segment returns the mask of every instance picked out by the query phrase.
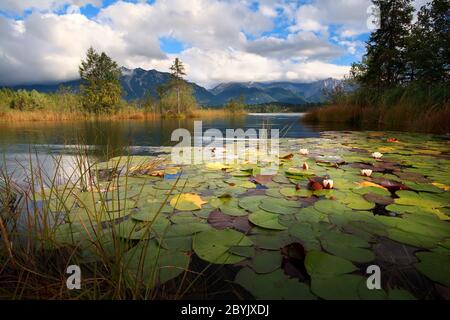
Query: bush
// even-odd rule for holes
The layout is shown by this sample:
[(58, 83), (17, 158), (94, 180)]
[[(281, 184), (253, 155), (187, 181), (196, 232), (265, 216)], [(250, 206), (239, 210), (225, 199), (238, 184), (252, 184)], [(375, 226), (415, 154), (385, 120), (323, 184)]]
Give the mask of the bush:
[(10, 103), (10, 108), (15, 110), (24, 111), (34, 111), (43, 109), (47, 104), (47, 99), (45, 95), (38, 92), (34, 90), (30, 92), (24, 90), (20, 90), (15, 93)]

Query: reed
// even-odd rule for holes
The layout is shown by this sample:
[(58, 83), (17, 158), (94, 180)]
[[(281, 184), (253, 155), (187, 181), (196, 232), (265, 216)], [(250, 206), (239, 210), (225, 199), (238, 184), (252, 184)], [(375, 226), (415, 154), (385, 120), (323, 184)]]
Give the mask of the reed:
[(357, 90), (356, 92), (344, 94), (334, 99), (333, 103), (327, 106), (312, 109), (301, 119), (308, 123), (342, 123), (361, 128), (373, 128), (381, 130), (393, 130), (445, 134), (450, 133), (450, 114), (449, 95), (450, 89), (447, 85), (437, 86), (430, 88), (423, 87), (419, 85), (410, 85), (403, 88), (394, 88), (386, 90), (380, 93), (374, 90)]
[(160, 115), (157, 113), (144, 111), (137, 109), (126, 109), (113, 114), (100, 114), (98, 115), (88, 114), (81, 112), (71, 112), (41, 111), (14, 111), (0, 112), (0, 121), (16, 122), (19, 121), (64, 121), (87, 120), (92, 120), (96, 119), (101, 120), (136, 120), (159, 119)]
[[(30, 153), (28, 166), (17, 164), (17, 167), (24, 171), (24, 184), (18, 187), (11, 177), (14, 173), (8, 172), (5, 168), (0, 171), (0, 299), (182, 299), (192, 295), (205, 298), (210, 295), (215, 295), (210, 286), (212, 277), (216, 280), (220, 277), (217, 273), (218, 267), (199, 261), (193, 261), (183, 271), (182, 275), (159, 286), (142, 287), (142, 281), (153, 281), (153, 279), (143, 279), (145, 255), (140, 257), (140, 269), (135, 271), (133, 279), (126, 271), (127, 263), (123, 258), (129, 249), (142, 241), (148, 245), (147, 237), (162, 209), (157, 210), (154, 220), (145, 223), (144, 231), (141, 238), (132, 240), (123, 237), (114, 227), (125, 218), (100, 220), (98, 210), (111, 211), (111, 201), (105, 195), (110, 194), (119, 208), (126, 208), (126, 201), (131, 201), (126, 194), (130, 192), (131, 180), (134, 175), (150, 174), (161, 164), (160, 160), (154, 159), (135, 165), (129, 156), (120, 157), (106, 172), (108, 179), (100, 178), (105, 173), (97, 167), (98, 163), (89, 159), (88, 151), (80, 147), (75, 157), (75, 164), (68, 167), (59, 156), (54, 156), (55, 171), (51, 174), (45, 171), (41, 163), (31, 160), (35, 155)], [(66, 271), (69, 265), (82, 266), (82, 290), (67, 290), (66, 283), (68, 275)], [(62, 221), (59, 213), (74, 210), (74, 197), (78, 208), (85, 209), (80, 213), (88, 218), (78, 221)], [(145, 200), (143, 184), (138, 194), (133, 196), (133, 201)], [(175, 193), (176, 183), (163, 200), (167, 201)], [(71, 229), (69, 234), (61, 234), (61, 228)], [(93, 208), (89, 205), (95, 198), (96, 204)], [(91, 195), (92, 198), (82, 196), (83, 192)]]

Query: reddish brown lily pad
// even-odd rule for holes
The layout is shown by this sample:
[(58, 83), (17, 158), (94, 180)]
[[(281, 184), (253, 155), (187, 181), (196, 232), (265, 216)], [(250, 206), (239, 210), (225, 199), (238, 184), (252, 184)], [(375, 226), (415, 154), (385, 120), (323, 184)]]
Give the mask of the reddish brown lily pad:
[(212, 226), (217, 229), (221, 229), (232, 228), (245, 233), (248, 233), (252, 227), (249, 222), (247, 217), (241, 217), (243, 216), (236, 217), (227, 215), (223, 213), (219, 210), (214, 210), (209, 214), (207, 222)]
[(374, 193), (368, 193), (363, 196), (364, 199), (370, 202), (373, 202), (382, 205), (389, 205), (394, 203), (394, 199), (391, 198), (391, 197), (379, 195)]

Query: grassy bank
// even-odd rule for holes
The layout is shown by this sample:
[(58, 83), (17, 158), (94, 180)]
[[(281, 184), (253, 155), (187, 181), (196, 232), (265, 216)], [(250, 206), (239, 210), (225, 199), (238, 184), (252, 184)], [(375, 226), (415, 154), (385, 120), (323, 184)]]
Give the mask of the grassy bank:
[(418, 85), (410, 85), (406, 87), (391, 88), (384, 91), (361, 89), (351, 93), (341, 93), (333, 97), (333, 102), (326, 106), (312, 110), (305, 115), (303, 121), (310, 123), (341, 123), (362, 128), (369, 127), (384, 130), (395, 130), (444, 134), (450, 133), (450, 106), (449, 101), (450, 85), (442, 85), (429, 88)]
[(187, 111), (180, 114), (175, 114), (172, 112), (161, 107), (157, 101), (144, 101), (128, 102), (123, 100), (114, 108), (114, 112), (106, 113), (90, 113), (85, 111), (79, 95), (63, 91), (51, 94), (45, 94), (34, 91), (29, 92), (25, 91), (14, 92), (3, 88), (0, 92), (0, 121), (62, 121), (85, 120), (97, 119), (104, 120), (141, 120), (165, 118), (214, 118), (232, 115), (242, 115), (246, 112), (235, 112), (223, 109), (203, 109), (190, 106)]
[(240, 113), (231, 113), (221, 109), (198, 109), (186, 114), (174, 116), (166, 116), (156, 112), (146, 111), (132, 107), (124, 108), (113, 114), (102, 114), (96, 115), (79, 112), (64, 112), (48, 110), (34, 111), (19, 111), (9, 110), (5, 112), (0, 112), (0, 121), (65, 121), (88, 120), (151, 120), (163, 118), (169, 119), (172, 118), (185, 118), (202, 119), (233, 116), (240, 116), (245, 114), (244, 112)]

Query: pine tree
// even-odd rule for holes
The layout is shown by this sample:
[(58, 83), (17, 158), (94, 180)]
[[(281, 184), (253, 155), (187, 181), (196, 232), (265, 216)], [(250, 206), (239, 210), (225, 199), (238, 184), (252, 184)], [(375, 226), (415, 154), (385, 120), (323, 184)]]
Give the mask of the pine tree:
[(79, 68), (79, 72), (82, 82), (80, 89), (85, 110), (91, 113), (112, 113), (116, 107), (117, 108), (121, 99), (122, 87), (121, 89), (120, 81), (121, 71), (116, 62), (113, 60), (103, 52), (99, 54), (92, 47), (87, 50), (86, 60), (81, 62)]
[(367, 53), (365, 57), (365, 67), (359, 66), (360, 70), (364, 70), (363, 74), (360, 74), (360, 80), (363, 85), (379, 88), (394, 86), (405, 82), (405, 72), (407, 67), (406, 58), (406, 49), (410, 32), (410, 28), (414, 10), (410, 0), (373, 0), (374, 5), (379, 8), (380, 15), (380, 27), (372, 33), (367, 44)]
[(170, 69), (172, 72), (172, 77), (173, 82), (177, 95), (177, 111), (179, 115), (181, 112), (180, 104), (181, 104), (180, 98), (181, 88), (183, 84), (184, 80), (183, 80), (182, 76), (186, 75), (184, 66), (180, 59), (179, 58), (175, 58), (174, 62)]
[(413, 27), (408, 46), (408, 65), (410, 72), (410, 81), (415, 80), (430, 85), (434, 83), (450, 81), (450, 2), (447, 0), (433, 0), (432, 2), (422, 7), (418, 13), (418, 18)]

